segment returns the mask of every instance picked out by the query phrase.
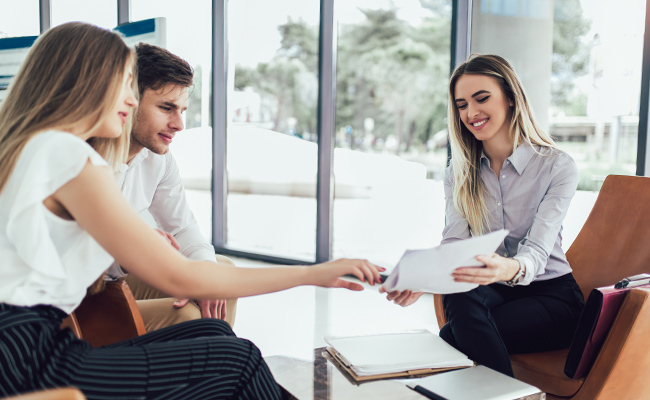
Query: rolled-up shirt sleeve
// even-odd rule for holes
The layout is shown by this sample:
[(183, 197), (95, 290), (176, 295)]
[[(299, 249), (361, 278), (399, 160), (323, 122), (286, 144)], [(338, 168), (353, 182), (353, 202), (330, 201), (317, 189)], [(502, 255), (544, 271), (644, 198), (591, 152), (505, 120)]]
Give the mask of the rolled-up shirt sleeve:
[(443, 244), (453, 242), (459, 240), (466, 239), (471, 237), (470, 232), (469, 225), (467, 221), (458, 211), (454, 205), (453, 196), (453, 172), (451, 164), (445, 171), (444, 185), (445, 203), (445, 210), (446, 224), (443, 233), (443, 239), (440, 244)]
[(519, 242), (517, 254), (514, 258), (522, 261), (526, 267), (526, 274), (518, 284), (527, 285), (544, 273), (553, 249), (559, 239), (559, 234), (571, 201), (576, 191), (579, 179), (579, 173), (576, 165), (572, 158), (563, 153), (556, 161), (551, 169), (552, 180), (537, 210), (531, 227), (525, 237)]

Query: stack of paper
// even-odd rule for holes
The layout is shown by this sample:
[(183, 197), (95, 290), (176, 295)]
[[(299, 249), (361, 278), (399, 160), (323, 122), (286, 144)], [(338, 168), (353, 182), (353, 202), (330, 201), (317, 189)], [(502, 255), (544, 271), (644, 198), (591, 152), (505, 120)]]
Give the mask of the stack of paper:
[(442, 370), (472, 366), (473, 362), (460, 352), (448, 344), (438, 336), (427, 330), (420, 330), (408, 332), (350, 337), (325, 337), (326, 342), (332, 347), (327, 350), (340, 362), (357, 376), (362, 377), (390, 374), (396, 374), (404, 376), (435, 372)]
[(407, 250), (383, 285), (388, 291), (403, 290), (407, 289), (419, 292), (426, 292), (444, 294), (465, 292), (476, 288), (478, 284), (459, 282), (455, 282), (452, 276), (453, 271), (460, 267), (479, 267), (483, 265), (475, 259), (477, 255), (492, 255), (510, 232), (502, 229), (488, 234), (444, 244), (430, 249), (420, 250)]

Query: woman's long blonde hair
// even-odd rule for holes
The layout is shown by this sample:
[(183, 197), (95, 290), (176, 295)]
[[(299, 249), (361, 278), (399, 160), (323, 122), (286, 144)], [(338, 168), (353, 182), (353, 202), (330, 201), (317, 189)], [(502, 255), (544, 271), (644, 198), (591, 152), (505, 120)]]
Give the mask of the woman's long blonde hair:
[[(65, 130), (80, 126), (89, 127), (85, 133), (91, 133), (98, 129), (106, 116), (115, 105), (120, 94), (125, 66), (134, 60), (133, 52), (116, 33), (92, 25), (81, 23), (67, 23), (51, 29), (38, 38), (9, 88), (7, 96), (0, 106), (0, 192), (6, 183), (25, 144), (35, 135), (49, 129)], [(123, 134), (114, 139), (94, 138), (88, 142), (114, 167), (126, 160), (130, 138), (130, 124), (126, 124)]]
[(495, 55), (472, 55), (467, 61), (457, 67), (451, 75), (449, 86), (448, 125), (454, 186), (453, 191), (454, 207), (467, 220), (473, 237), (485, 233), (489, 225), (489, 214), (485, 201), (485, 187), (480, 174), (480, 159), (483, 147), (482, 142), (476, 139), (463, 123), (455, 101), (455, 89), (458, 79), (465, 74), (490, 76), (498, 83), (506, 98), (513, 103), (508, 135), (513, 145), (513, 152), (519, 144), (524, 142), (545, 147), (556, 147), (553, 139), (540, 128), (529, 105), (525, 91), (512, 66), (502, 57)]

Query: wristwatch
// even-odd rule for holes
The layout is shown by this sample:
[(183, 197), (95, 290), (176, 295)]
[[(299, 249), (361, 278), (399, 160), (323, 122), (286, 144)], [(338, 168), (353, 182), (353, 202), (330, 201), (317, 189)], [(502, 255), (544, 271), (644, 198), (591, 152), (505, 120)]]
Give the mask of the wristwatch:
[(524, 263), (520, 260), (519, 259), (515, 259), (519, 264), (519, 269), (515, 275), (511, 279), (507, 281), (503, 281), (503, 285), (504, 284), (508, 286), (513, 287), (520, 281), (523, 276), (525, 272), (525, 267)]

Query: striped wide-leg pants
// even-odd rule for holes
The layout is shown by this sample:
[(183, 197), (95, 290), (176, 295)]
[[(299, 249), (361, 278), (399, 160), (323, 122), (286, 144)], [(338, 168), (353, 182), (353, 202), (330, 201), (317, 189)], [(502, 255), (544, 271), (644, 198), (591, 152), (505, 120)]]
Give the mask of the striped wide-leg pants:
[(76, 338), (70, 330), (58, 329), (66, 314), (52, 306), (18, 307), (0, 303), (0, 397), (41, 389), (68, 386), (78, 387), (88, 399), (281, 399), (280, 391), (258, 349), (249, 341), (237, 338), (225, 321), (210, 319), (190, 321), (163, 329), (123, 342), (95, 349), (85, 342)]

